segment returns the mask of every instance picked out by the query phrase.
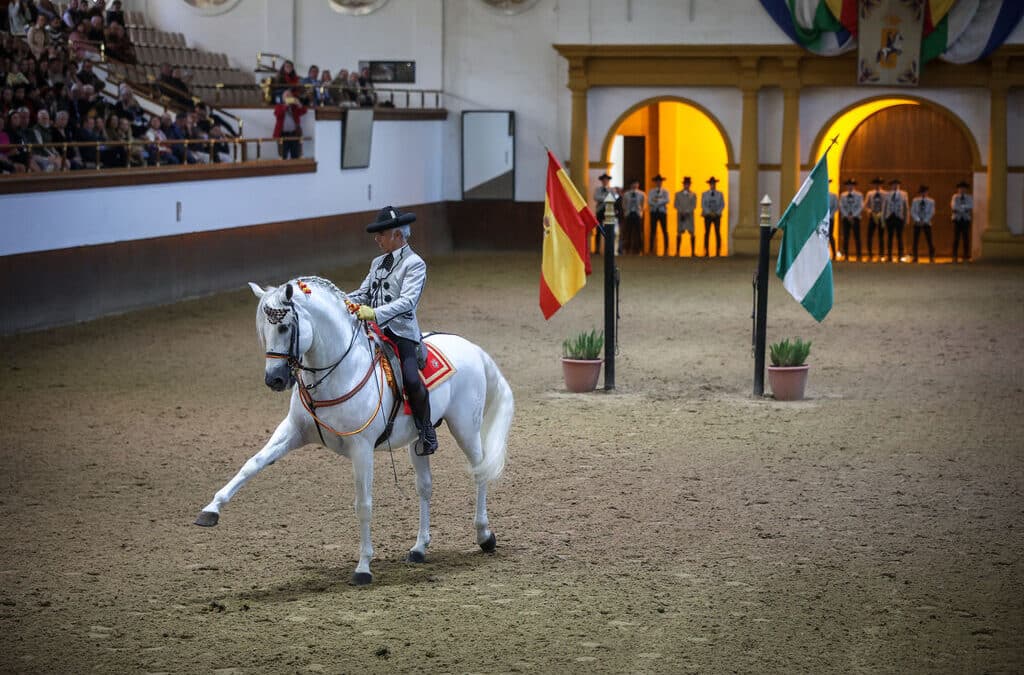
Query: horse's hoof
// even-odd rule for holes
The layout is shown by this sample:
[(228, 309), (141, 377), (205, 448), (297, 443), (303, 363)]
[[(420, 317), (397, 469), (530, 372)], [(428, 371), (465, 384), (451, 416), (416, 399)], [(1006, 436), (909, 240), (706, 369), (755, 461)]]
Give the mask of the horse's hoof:
[(194, 522), (195, 525), (203, 527), (212, 527), (217, 525), (219, 520), (219, 514), (215, 512), (205, 511), (202, 510)]
[(371, 573), (357, 572), (352, 574), (351, 585), (356, 586), (363, 586), (371, 584), (373, 578)]
[(493, 532), (492, 532), (487, 540), (479, 544), (483, 552), (487, 553), (491, 553), (495, 551), (496, 547), (496, 538)]
[(410, 550), (405, 560), (410, 563), (425, 563), (425, 554), (414, 550)]

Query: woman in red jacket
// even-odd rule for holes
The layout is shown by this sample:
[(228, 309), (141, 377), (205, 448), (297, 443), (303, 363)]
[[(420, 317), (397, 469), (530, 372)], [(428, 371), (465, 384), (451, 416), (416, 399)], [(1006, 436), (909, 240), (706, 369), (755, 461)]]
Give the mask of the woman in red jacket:
[(278, 144), (281, 159), (300, 158), (302, 154), (302, 139), (301, 118), (307, 111), (307, 107), (301, 103), (292, 93), (286, 92), (283, 98), (283, 102), (276, 105), (274, 109), (276, 120), (273, 137), (281, 140)]

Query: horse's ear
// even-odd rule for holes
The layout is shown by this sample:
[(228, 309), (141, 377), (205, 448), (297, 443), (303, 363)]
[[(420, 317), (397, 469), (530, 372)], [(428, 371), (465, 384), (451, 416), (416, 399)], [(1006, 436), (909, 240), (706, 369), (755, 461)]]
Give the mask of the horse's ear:
[(261, 299), (267, 293), (274, 289), (273, 287), (269, 287), (266, 289), (261, 288), (260, 286), (252, 282), (249, 282), (248, 285), (256, 297)]
[(285, 294), (286, 300), (291, 300), (293, 296), (293, 288), (291, 284), (289, 284), (291, 283), (287, 284), (285, 290)]

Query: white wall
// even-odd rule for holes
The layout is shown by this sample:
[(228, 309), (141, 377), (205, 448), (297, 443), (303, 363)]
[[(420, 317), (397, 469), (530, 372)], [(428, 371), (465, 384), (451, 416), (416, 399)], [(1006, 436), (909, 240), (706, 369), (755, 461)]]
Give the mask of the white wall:
[[(399, 205), (441, 202), (441, 182), (434, 159), (441, 155), (442, 122), (375, 122), (370, 169), (340, 171), (340, 122), (316, 122), (316, 157), (320, 170), (311, 174), (137, 186), (0, 196), (0, 256), (4, 255), (220, 229), (378, 209), (389, 204)], [(182, 203), (182, 219), (176, 220), (176, 202)]]

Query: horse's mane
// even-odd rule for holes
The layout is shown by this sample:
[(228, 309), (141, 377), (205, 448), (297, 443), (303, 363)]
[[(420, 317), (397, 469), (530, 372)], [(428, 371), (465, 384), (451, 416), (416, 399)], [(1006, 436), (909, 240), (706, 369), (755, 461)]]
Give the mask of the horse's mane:
[[(271, 295), (275, 295), (286, 285), (301, 282), (307, 285), (314, 286), (329, 292), (332, 297), (343, 303), (347, 300), (347, 294), (338, 288), (334, 283), (327, 279), (316, 276), (303, 276), (291, 280), (280, 286), (272, 293), (263, 294), (258, 304), (256, 320), (257, 334), (262, 349), (266, 347), (264, 341), (262, 330), (263, 314), (263, 306), (268, 305)], [(294, 290), (301, 295), (301, 291), (296, 289)], [(348, 316), (347, 311), (342, 314)]]

